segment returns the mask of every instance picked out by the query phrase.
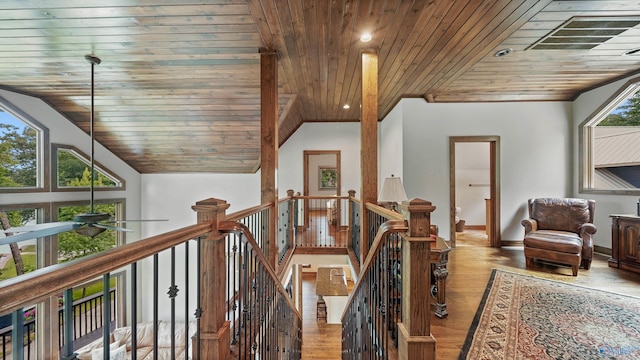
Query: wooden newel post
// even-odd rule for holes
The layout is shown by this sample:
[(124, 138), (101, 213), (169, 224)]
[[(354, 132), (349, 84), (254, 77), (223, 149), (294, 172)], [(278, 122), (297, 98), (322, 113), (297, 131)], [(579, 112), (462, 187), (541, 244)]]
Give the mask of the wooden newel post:
[(218, 224), (226, 218), (226, 210), (229, 206), (225, 200), (210, 198), (196, 203), (192, 208), (197, 214), (197, 223), (211, 223), (211, 231), (200, 241), (200, 260), (201, 276), (200, 299), (201, 310), (200, 325), (200, 350), (201, 359), (230, 359), (230, 323), (225, 318), (226, 303), (225, 299), (226, 287), (226, 263), (224, 234), (218, 232)]
[(347, 240), (348, 244), (348, 247), (355, 251), (354, 245), (353, 242), (353, 228), (354, 224), (353, 213), (353, 209), (354, 205), (353, 201), (350, 201), (355, 197), (356, 191), (354, 190), (349, 190), (348, 193), (349, 198), (348, 201), (348, 236)]
[(430, 331), (430, 287), (431, 283), (430, 248), (435, 239), (430, 237), (430, 213), (436, 209), (430, 202), (420, 199), (412, 199), (401, 204), (400, 208), (403, 212), (408, 223), (409, 231), (404, 237), (402, 249), (402, 322), (398, 324), (399, 328), (399, 343), (398, 347), (399, 359), (421, 360), (426, 359), (435, 359), (436, 342)]
[(296, 213), (295, 199), (293, 198), (294, 194), (294, 190), (290, 189), (286, 191), (289, 199), (288, 203), (289, 205), (289, 220), (288, 218), (289, 224), (288, 232), (289, 249), (294, 250), (295, 240), (294, 235), (295, 237), (295, 222), (296, 216), (295, 211)]

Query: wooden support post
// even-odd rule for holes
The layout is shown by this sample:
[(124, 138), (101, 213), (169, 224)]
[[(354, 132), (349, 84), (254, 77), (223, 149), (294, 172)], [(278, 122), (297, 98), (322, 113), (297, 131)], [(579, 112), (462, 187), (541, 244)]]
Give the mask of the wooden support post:
[(399, 206), (408, 221), (409, 231), (404, 238), (402, 250), (402, 322), (398, 324), (399, 330), (399, 342), (398, 347), (399, 359), (412, 360), (435, 359), (436, 342), (430, 331), (430, 286), (431, 281), (430, 248), (435, 239), (430, 237), (430, 213), (436, 209), (430, 202), (419, 199), (414, 199), (404, 202)]
[(224, 234), (218, 232), (218, 224), (226, 218), (226, 209), (230, 206), (223, 200), (211, 198), (196, 203), (192, 208), (197, 214), (197, 223), (212, 223), (211, 232), (201, 240), (200, 249), (201, 286), (200, 291), (201, 316), (200, 320), (200, 339), (201, 359), (230, 359), (230, 323), (226, 319), (226, 260)]
[(353, 214), (353, 208), (354, 204), (350, 199), (355, 197), (355, 190), (349, 190), (348, 193), (349, 198), (348, 203), (348, 235), (347, 233), (348, 238), (347, 239), (348, 247), (355, 251), (353, 241), (353, 227), (354, 223)]
[(289, 247), (292, 252), (295, 248), (295, 220), (296, 216), (295, 211), (296, 211), (294, 195), (294, 190), (290, 189), (287, 191), (289, 211), (289, 226), (288, 231)]
[(377, 203), (378, 183), (377, 154), (378, 138), (377, 134), (378, 130), (378, 55), (374, 52), (362, 52), (362, 87), (361, 130), (361, 234), (361, 265), (362, 265), (367, 256), (369, 250), (369, 246), (367, 236), (369, 229), (369, 221), (366, 215), (366, 203)]
[(261, 50), (261, 69), (260, 73), (261, 87), (261, 203), (273, 203), (271, 217), (267, 222), (267, 233), (265, 238), (268, 243), (266, 256), (273, 269), (276, 269), (278, 251), (277, 244), (277, 227), (278, 201), (277, 181), (276, 177), (278, 165), (278, 94), (277, 61), (276, 51), (271, 50)]

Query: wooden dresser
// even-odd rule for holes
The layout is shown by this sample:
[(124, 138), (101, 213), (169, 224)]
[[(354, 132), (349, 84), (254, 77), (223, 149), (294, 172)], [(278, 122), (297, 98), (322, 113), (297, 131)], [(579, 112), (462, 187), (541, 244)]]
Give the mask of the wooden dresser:
[(610, 267), (615, 267), (640, 273), (640, 217), (635, 215), (610, 215), (612, 222), (612, 255), (608, 262)]

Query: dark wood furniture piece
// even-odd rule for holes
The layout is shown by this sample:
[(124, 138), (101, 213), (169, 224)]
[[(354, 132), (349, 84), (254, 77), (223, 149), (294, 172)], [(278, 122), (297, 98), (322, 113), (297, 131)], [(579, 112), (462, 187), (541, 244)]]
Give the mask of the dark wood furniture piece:
[(612, 256), (608, 262), (610, 267), (614, 267), (640, 273), (640, 217), (635, 215), (610, 215), (612, 222)]
[(435, 242), (432, 247), (430, 253), (432, 277), (432, 287), (431, 292), (436, 301), (434, 315), (439, 318), (444, 318), (448, 316), (446, 301), (446, 279), (448, 275), (447, 267), (448, 259), (448, 254), (451, 250), (451, 248), (443, 238), (437, 237)]

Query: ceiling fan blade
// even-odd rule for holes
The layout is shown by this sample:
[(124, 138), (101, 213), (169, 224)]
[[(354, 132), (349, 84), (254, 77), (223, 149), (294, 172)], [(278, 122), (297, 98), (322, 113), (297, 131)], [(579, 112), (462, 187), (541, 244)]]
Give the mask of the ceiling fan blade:
[[(50, 223), (58, 226), (50, 226), (46, 228), (32, 231), (24, 232), (18, 234), (5, 237), (0, 239), (0, 245), (3, 245), (22, 241), (26, 240), (35, 239), (41, 237), (53, 235), (67, 231), (73, 230), (81, 224), (73, 222), (67, 222), (63, 223)], [(14, 230), (18, 228), (9, 228)]]
[(29, 232), (47, 229), (54, 228), (58, 228), (58, 227), (70, 224), (78, 224), (75, 222), (53, 222), (49, 223), (34, 224), (16, 227), (12, 227), (1, 231), (7, 233), (20, 233)]
[(118, 223), (137, 222), (153, 222), (170, 221), (167, 219), (153, 219), (151, 220), (111, 220), (106, 222), (109, 223)]
[(117, 227), (101, 223), (96, 223), (91, 225), (92, 226), (109, 230), (121, 231), (126, 232), (133, 232), (133, 230), (128, 229), (120, 227)]

